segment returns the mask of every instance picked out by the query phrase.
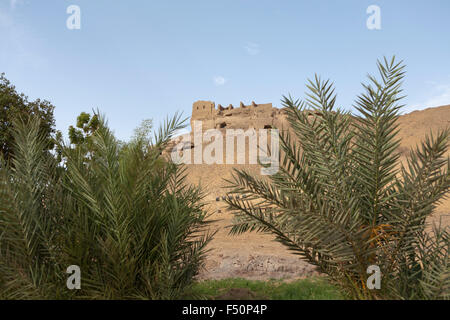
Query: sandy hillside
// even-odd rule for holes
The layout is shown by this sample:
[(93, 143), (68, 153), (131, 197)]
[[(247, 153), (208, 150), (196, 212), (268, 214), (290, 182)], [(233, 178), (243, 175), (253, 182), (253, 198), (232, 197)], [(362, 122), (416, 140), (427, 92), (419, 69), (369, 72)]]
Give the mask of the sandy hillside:
[[(200, 279), (216, 279), (232, 277), (239, 277), (251, 279), (290, 278), (306, 277), (317, 273), (314, 267), (296, 257), (282, 246), (273, 240), (272, 236), (253, 233), (249, 233), (238, 236), (230, 236), (226, 227), (230, 225), (232, 217), (227, 212), (223, 201), (216, 201), (217, 197), (225, 195), (226, 191), (222, 188), (225, 184), (223, 179), (230, 178), (233, 168), (246, 168), (257, 174), (260, 169), (255, 165), (187, 165), (189, 183), (201, 184), (208, 193), (208, 207), (214, 220), (213, 227), (219, 231), (210, 245), (211, 251), (208, 257), (205, 271), (200, 275)], [(441, 107), (417, 111), (401, 116), (399, 120), (402, 158), (403, 162), (408, 149), (419, 143), (430, 130), (434, 132), (450, 125), (450, 105)], [(450, 225), (450, 200), (446, 200), (437, 208), (436, 213), (432, 220), (437, 221), (441, 218), (445, 225)]]

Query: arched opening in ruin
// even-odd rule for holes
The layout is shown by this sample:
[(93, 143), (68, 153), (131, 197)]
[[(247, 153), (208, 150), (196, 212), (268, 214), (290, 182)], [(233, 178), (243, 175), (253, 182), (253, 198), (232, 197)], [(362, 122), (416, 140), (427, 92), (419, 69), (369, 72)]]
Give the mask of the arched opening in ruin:
[(224, 122), (219, 124), (219, 128), (225, 128), (226, 127), (226, 123)]
[(264, 129), (272, 129), (272, 126), (270, 125), (264, 125)]

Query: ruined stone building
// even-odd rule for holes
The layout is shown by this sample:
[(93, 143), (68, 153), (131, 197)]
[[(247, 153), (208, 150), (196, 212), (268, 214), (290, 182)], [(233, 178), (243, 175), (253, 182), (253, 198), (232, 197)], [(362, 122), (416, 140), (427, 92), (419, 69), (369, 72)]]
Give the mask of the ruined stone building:
[(239, 107), (234, 108), (231, 104), (225, 107), (219, 104), (216, 109), (215, 103), (211, 101), (204, 101), (200, 100), (193, 103), (191, 122), (191, 126), (193, 125), (193, 121), (202, 121), (202, 126), (203, 130), (214, 129), (246, 129), (250, 128), (261, 129), (265, 128), (269, 129), (276, 126), (282, 113), (280, 109), (272, 107), (272, 103), (262, 104), (257, 104), (253, 102), (249, 105), (245, 105), (241, 102)]

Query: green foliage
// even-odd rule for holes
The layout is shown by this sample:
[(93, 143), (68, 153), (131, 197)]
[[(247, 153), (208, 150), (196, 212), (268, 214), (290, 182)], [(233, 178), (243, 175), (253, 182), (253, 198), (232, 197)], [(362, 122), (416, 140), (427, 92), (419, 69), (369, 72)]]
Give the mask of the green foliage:
[[(323, 278), (310, 278), (287, 282), (278, 280), (256, 281), (240, 279), (209, 280), (195, 283), (192, 288), (190, 295), (186, 298), (196, 297), (203, 299), (218, 299), (222, 297), (233, 298), (232, 294), (229, 290), (236, 289), (245, 289), (249, 290), (247, 295), (254, 299), (287, 300), (339, 300), (344, 298), (336, 287), (332, 285)], [(236, 299), (242, 298), (240, 297), (233, 297)]]
[[(40, 150), (45, 141), (39, 133), (39, 121), (34, 119), (16, 124), (14, 134), (16, 143), (12, 160), (14, 166), (2, 162), (0, 173), (0, 299), (20, 299), (35, 298), (42, 299), (75, 298), (98, 299), (169, 299), (179, 297), (189, 286), (202, 265), (206, 246), (213, 235), (206, 230), (206, 216), (202, 202), (203, 194), (198, 188), (185, 185), (185, 169), (170, 162), (160, 160), (160, 154), (175, 131), (182, 127), (179, 116), (175, 116), (161, 128), (152, 145), (144, 151), (138, 139), (120, 151), (117, 140), (99, 117), (96, 131), (89, 136), (97, 154), (87, 161), (84, 153), (78, 148), (62, 148), (64, 155), (64, 170), (55, 170), (57, 162)], [(66, 267), (77, 264), (81, 269), (81, 290), (70, 291), (66, 287)]]
[(53, 135), (55, 132), (55, 122), (53, 112), (55, 107), (49, 102), (38, 99), (34, 101), (28, 101), (28, 98), (22, 93), (18, 93), (16, 89), (2, 73), (0, 76), (0, 152), (7, 161), (12, 157), (14, 141), (13, 136), (14, 129), (13, 127), (15, 119), (22, 119), (25, 121), (31, 116), (36, 116), (41, 120), (39, 131), (45, 137), (45, 142), (42, 146), (44, 152), (53, 149), (54, 145)]
[(152, 130), (153, 126), (153, 122), (152, 119), (143, 119), (141, 123), (139, 127), (138, 127), (134, 130), (134, 134), (132, 140), (137, 141), (135, 140), (142, 141), (147, 145), (150, 145), (152, 140), (151, 135)]
[(18, 121), (14, 123), (12, 135), (14, 139), (13, 152), (10, 164), (2, 160), (0, 167), (0, 299), (37, 299), (57, 297), (64, 285), (64, 271), (57, 258), (59, 249), (54, 239), (63, 231), (57, 227), (61, 218), (58, 206), (58, 201), (62, 196), (55, 160), (50, 154), (43, 151), (47, 142), (46, 137), (40, 130), (39, 122), (32, 118), (28, 122)]
[[(292, 132), (284, 132), (279, 136), (282, 152), (279, 172), (266, 181), (252, 176), (247, 171), (237, 170), (229, 183), (232, 192), (252, 195), (244, 199), (229, 199), (228, 204), (235, 210), (236, 218), (231, 233), (238, 233), (255, 230), (274, 234), (279, 241), (327, 274), (353, 298), (368, 299), (388, 298), (419, 299), (450, 298), (449, 258), (449, 228), (438, 228), (431, 234), (426, 231), (426, 220), (440, 201), (447, 196), (450, 184), (448, 159), (444, 158), (448, 143), (449, 131), (445, 130), (427, 137), (422, 145), (411, 151), (405, 166), (400, 163), (397, 148), (399, 144), (397, 119), (401, 100), (401, 82), (404, 76), (404, 66), (393, 59), (389, 61), (377, 62), (381, 80), (369, 76), (369, 84), (363, 84), (365, 92), (358, 97), (355, 107), (359, 115), (353, 115), (335, 107), (336, 97), (332, 84), (317, 77), (307, 85), (309, 92), (306, 101), (294, 100), (290, 97), (284, 97), (283, 103), (287, 110)], [(378, 265), (383, 273), (381, 290), (369, 290), (366, 286), (369, 265)], [(310, 117), (308, 109), (319, 116)]]
[(78, 145), (87, 144), (91, 145), (91, 137), (98, 128), (100, 124), (99, 119), (99, 115), (95, 113), (92, 117), (89, 113), (82, 112), (77, 118), (76, 129), (72, 126), (69, 127), (69, 139), (71, 144)]

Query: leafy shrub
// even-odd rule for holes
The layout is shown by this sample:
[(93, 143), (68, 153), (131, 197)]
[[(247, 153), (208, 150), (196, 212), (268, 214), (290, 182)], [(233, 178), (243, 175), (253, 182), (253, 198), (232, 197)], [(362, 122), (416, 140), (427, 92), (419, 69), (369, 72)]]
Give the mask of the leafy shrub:
[[(180, 117), (176, 116), (168, 121), (155, 138), (155, 143), (143, 149), (142, 140), (136, 139), (122, 149), (101, 118), (98, 128), (90, 137), (93, 153), (89, 157), (79, 148), (62, 148), (65, 161), (61, 169), (54, 158), (41, 152), (40, 146), (44, 141), (38, 132), (39, 124), (37, 120), (18, 124), (15, 133), (16, 146), (13, 160), (14, 166), (5, 163), (1, 164), (0, 197), (0, 297), (5, 299), (50, 298), (128, 299), (170, 299), (180, 297), (189, 286), (202, 265), (207, 244), (213, 235), (205, 231), (206, 224), (202, 201), (203, 194), (198, 188), (186, 186), (184, 168), (162, 159), (160, 154), (175, 131), (181, 127)], [(81, 270), (82, 289), (71, 291), (66, 288), (66, 267), (77, 264)]]
[[(244, 170), (236, 170), (229, 184), (231, 192), (252, 195), (244, 199), (227, 199), (236, 215), (231, 234), (255, 230), (274, 234), (276, 239), (327, 274), (352, 298), (369, 299), (390, 298), (413, 299), (430, 298), (450, 298), (449, 230), (436, 226), (434, 234), (426, 231), (426, 220), (440, 201), (447, 196), (450, 184), (449, 160), (443, 157), (447, 149), (449, 130), (444, 130), (427, 137), (421, 145), (410, 152), (405, 166), (400, 163), (397, 149), (399, 145), (397, 120), (401, 97), (401, 82), (404, 76), (404, 66), (393, 59), (389, 61), (377, 62), (381, 80), (369, 75), (369, 84), (363, 85), (364, 93), (359, 96), (355, 105), (358, 114), (354, 115), (335, 107), (336, 97), (332, 84), (317, 77), (307, 85), (309, 92), (306, 102), (284, 97), (283, 104), (287, 109), (291, 130), (280, 134), (281, 155), (279, 172), (266, 180), (255, 177)], [(382, 275), (381, 290), (369, 290), (366, 285), (368, 276), (367, 269), (371, 265), (379, 265)], [(311, 117), (308, 110), (314, 110), (317, 116)]]

